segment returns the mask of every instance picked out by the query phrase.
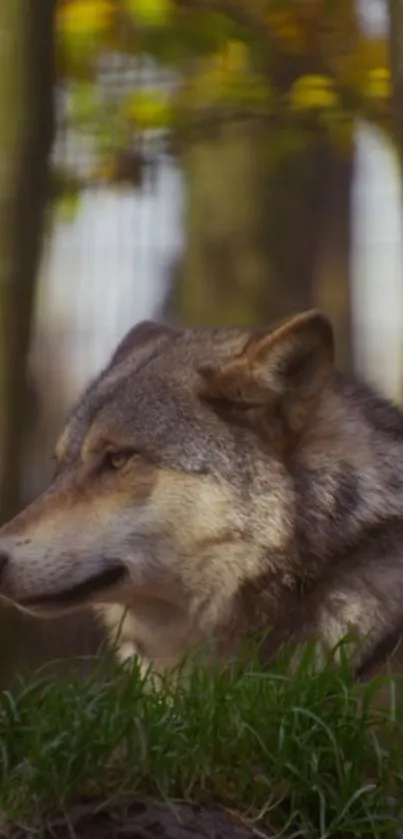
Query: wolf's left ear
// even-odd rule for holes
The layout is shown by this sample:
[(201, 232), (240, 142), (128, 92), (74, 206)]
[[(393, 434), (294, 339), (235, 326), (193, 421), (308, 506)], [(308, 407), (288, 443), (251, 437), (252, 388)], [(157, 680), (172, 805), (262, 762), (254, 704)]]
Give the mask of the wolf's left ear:
[(282, 415), (290, 429), (295, 432), (301, 431), (308, 415), (326, 384), (334, 366), (334, 340), (332, 326), (327, 316), (313, 309), (289, 319), (270, 331), (253, 334), (239, 355), (230, 359), (219, 367), (205, 366), (199, 370), (207, 389), (206, 396), (248, 406), (280, 406)]

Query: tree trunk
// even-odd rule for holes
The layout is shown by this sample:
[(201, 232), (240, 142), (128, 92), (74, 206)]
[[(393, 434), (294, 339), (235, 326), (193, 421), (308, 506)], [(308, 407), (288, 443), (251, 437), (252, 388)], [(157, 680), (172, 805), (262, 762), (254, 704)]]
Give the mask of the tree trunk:
[[(187, 324), (222, 325), (253, 325), (267, 323), (320, 303), (331, 313), (335, 313), (338, 336), (347, 344), (348, 236), (351, 165), (341, 161), (327, 139), (320, 132), (307, 134), (305, 144), (286, 155), (275, 155), (276, 148), (281, 149), (282, 140), (273, 129), (240, 122), (225, 125), (212, 136), (198, 140), (185, 149), (184, 166), (187, 177), (187, 196), (185, 222), (187, 246), (168, 301), (167, 314)], [(327, 276), (322, 287), (322, 274)]]
[[(388, 0), (389, 22), (389, 54), (391, 75), (392, 101), (391, 115), (392, 119), (392, 132), (399, 161), (401, 177), (401, 183), (403, 186), (403, 0)], [(403, 383), (400, 384), (400, 402), (402, 399)]]
[(27, 379), (27, 366), (34, 306), (36, 277), (41, 255), (48, 190), (48, 160), (53, 137), (54, 45), (53, 35), (55, 0), (0, 0), (0, 32), (2, 36), (0, 55), (0, 265), (1, 406), (0, 437), (1, 470), (0, 483), (0, 514), (2, 522), (11, 517), (18, 509), (20, 498), (23, 443), (29, 409)]
[[(0, 439), (0, 520), (7, 520), (18, 510), (20, 496), (24, 435), (29, 415), (27, 367), (34, 304), (35, 282), (41, 251), (47, 190), (48, 159), (53, 135), (53, 32), (54, 0), (0, 0), (0, 292), (0, 384), (1, 388)], [(15, 655), (20, 642), (21, 621), (15, 609), (2, 609), (1, 629), (8, 642), (0, 644), (0, 672), (2, 684), (6, 682), (15, 663)]]
[(329, 156), (328, 167), (324, 179), (323, 188), (327, 197), (325, 202), (322, 224), (319, 231), (318, 256), (315, 271), (315, 281), (314, 305), (330, 314), (335, 332), (337, 366), (345, 372), (352, 372), (354, 368), (351, 308), (351, 235), (352, 226), (351, 193), (354, 170), (354, 154), (340, 154), (335, 151)]
[(403, 0), (388, 0), (389, 16), (389, 46), (390, 62), (392, 82), (392, 113), (393, 133), (395, 137), (396, 143), (401, 165), (403, 166)]

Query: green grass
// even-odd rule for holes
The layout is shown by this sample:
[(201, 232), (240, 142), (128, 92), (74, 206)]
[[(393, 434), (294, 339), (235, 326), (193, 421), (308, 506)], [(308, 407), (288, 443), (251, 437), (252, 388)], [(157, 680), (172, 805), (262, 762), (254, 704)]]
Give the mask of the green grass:
[(337, 836), (396, 836), (396, 820), (391, 810), (390, 797), (403, 801), (403, 710), (397, 707), (394, 681), (389, 681), (389, 708), (377, 709), (375, 701), (381, 687), (385, 690), (385, 680), (379, 679), (364, 687), (355, 686), (345, 663), (336, 671), (329, 665), (314, 676), (311, 669), (313, 646), (307, 648), (295, 676), (287, 676), (287, 657), (284, 653), (271, 672), (264, 672), (255, 660), (243, 661), (231, 675), (207, 671), (195, 664), (188, 684), (159, 692), (146, 686), (135, 667), (125, 670), (107, 661), (99, 665), (104, 669), (84, 681), (74, 676), (67, 682), (44, 676), (20, 683), (14, 693), (4, 692), (0, 697), (0, 809), (10, 821), (31, 827), (69, 809), (72, 804), (92, 796), (147, 795), (155, 798), (212, 804), (217, 802), (251, 821), (263, 817), (272, 830), (284, 830), (288, 836), (324, 837)]

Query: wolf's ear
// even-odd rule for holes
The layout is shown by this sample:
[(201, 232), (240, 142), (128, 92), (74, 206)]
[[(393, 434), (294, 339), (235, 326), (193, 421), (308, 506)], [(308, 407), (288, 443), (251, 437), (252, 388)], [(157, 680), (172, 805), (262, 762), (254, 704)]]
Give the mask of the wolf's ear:
[(121, 363), (133, 352), (152, 342), (156, 342), (163, 337), (174, 337), (177, 333), (168, 326), (151, 321), (144, 320), (138, 323), (128, 332), (119, 344), (112, 356), (109, 366), (111, 368)]
[(322, 313), (312, 310), (289, 319), (270, 331), (260, 332), (251, 337), (239, 355), (230, 359), (219, 367), (204, 365), (199, 371), (205, 383), (207, 396), (247, 407), (269, 406), (278, 407), (290, 430), (297, 432), (301, 431), (308, 415), (328, 380), (334, 365), (334, 345), (333, 330), (329, 319)]

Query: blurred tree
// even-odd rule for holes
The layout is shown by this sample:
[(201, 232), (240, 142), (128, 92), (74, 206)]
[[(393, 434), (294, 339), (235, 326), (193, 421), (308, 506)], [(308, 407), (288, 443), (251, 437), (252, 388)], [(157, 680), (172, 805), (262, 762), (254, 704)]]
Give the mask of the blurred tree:
[(325, 188), (331, 157), (326, 139), (320, 134), (312, 138), (308, 145), (279, 160), (270, 160), (270, 153), (279, 138), (270, 127), (249, 121), (236, 120), (221, 125), (213, 136), (195, 141), (182, 151), (187, 181), (187, 204), (185, 216), (187, 247), (182, 263), (179, 267), (168, 308), (187, 323), (254, 325), (282, 317), (293, 311), (314, 305), (314, 275), (323, 216), (328, 195)]
[[(297, 310), (320, 303), (332, 312), (342, 349), (349, 350), (349, 236), (337, 236), (338, 250), (334, 246), (335, 228), (348, 230), (353, 150), (352, 114), (342, 110), (341, 99), (327, 73), (319, 32), (325, 23), (355, 32), (356, 26), (350, 3), (344, 5), (340, 19), (327, 19), (323, 5), (316, 3), (313, 12), (301, 3), (267, 4), (266, 28), (254, 23), (268, 49), (249, 44), (247, 52), (239, 42), (229, 42), (211, 84), (210, 103), (216, 101), (220, 82), (232, 104), (232, 118), (223, 95), (224, 121), (216, 114), (217, 128), (203, 137), (203, 128), (184, 152), (188, 175), (187, 235), (188, 245), (169, 306), (188, 322), (255, 323), (278, 318)], [(249, 94), (244, 90), (237, 108), (236, 84), (249, 75)], [(346, 367), (350, 352), (342, 351), (340, 362)], [(250, 27), (253, 23), (251, 8), (244, 15)], [(239, 8), (228, 3), (225, 8), (239, 14)], [(323, 284), (317, 267), (323, 267)], [(195, 87), (200, 92), (200, 81)]]
[[(254, 322), (273, 318), (321, 301), (333, 312), (340, 337), (348, 338), (349, 326), (349, 216), (355, 121), (359, 116), (390, 130), (388, 109), (389, 91), (386, 46), (383, 40), (369, 37), (359, 29), (353, 0), (171, 0), (59, 0), (60, 70), (72, 90), (70, 117), (77, 130), (92, 131), (97, 138), (97, 165), (87, 173), (87, 181), (119, 182), (117, 163), (145, 131), (168, 129), (187, 176), (187, 206), (185, 216), (188, 247), (182, 264), (178, 266), (168, 310), (189, 322)], [(121, 62), (122, 79), (133, 55), (153, 55), (161, 66), (175, 70), (173, 85), (148, 84), (141, 90), (123, 86), (105, 95), (100, 84), (99, 63), (114, 51), (127, 58)], [(137, 165), (135, 184), (142, 183)]]
[[(403, 0), (388, 0), (389, 24), (389, 48), (391, 75), (392, 125), (392, 131), (395, 144), (397, 150), (402, 178), (401, 182), (403, 185)], [(401, 395), (403, 392), (403, 383), (401, 383)]]
[(6, 521), (19, 507), (24, 432), (29, 411), (27, 366), (35, 295), (35, 283), (43, 242), (45, 210), (48, 193), (48, 161), (53, 135), (53, 111), (54, 79), (53, 64), (55, 0), (3, 0), (0, 4), (0, 31), (2, 36), (0, 59), (0, 241), (1, 392), (0, 437), (1, 468), (0, 483), (0, 517)]
[(403, 0), (388, 0), (389, 16), (389, 42), (392, 89), (392, 101), (393, 131), (401, 163), (403, 167)]
[(350, 286), (352, 214), (351, 189), (353, 181), (354, 167), (354, 153), (343, 155), (329, 149), (328, 167), (322, 182), (322, 187), (324, 196), (322, 220), (317, 229), (318, 240), (313, 285), (313, 303), (331, 314), (335, 329), (337, 360), (341, 369), (348, 372), (353, 367), (352, 340), (352, 320)]
[[(387, 103), (389, 99), (389, 77), (386, 45), (383, 39), (371, 37), (359, 29), (353, 0), (250, 0), (249, 4), (235, 0), (58, 0), (58, 70), (69, 91), (69, 121), (77, 131), (92, 132), (96, 140), (99, 161), (105, 165), (88, 172), (88, 178), (114, 179), (116, 151), (132, 150), (133, 138), (146, 130), (171, 129), (176, 137), (190, 139), (199, 133), (239, 116), (269, 123), (272, 128), (283, 127), (287, 135), (280, 137), (290, 153), (316, 122), (330, 135), (339, 148), (349, 148), (355, 118), (362, 117), (387, 127)], [(143, 88), (127, 80), (127, 73), (140, 66), (132, 57), (153, 55), (160, 67), (174, 71), (173, 84), (161, 84), (163, 77), (149, 76)]]
[[(44, 227), (44, 213), (47, 194), (47, 168), (53, 128), (53, 21), (55, 5), (54, 0), (0, 0), (0, 161), (0, 327), (1, 401), (0, 424), (0, 515), (2, 522), (16, 513), (20, 500), (23, 447), (27, 420), (33, 406), (30, 398), (27, 371), (36, 277), (41, 250)], [(2, 684), (6, 683), (10, 672), (14, 667), (21, 623), (15, 610), (2, 609), (1, 627), (8, 640), (0, 645), (0, 671)]]

